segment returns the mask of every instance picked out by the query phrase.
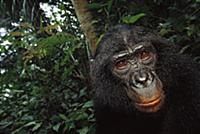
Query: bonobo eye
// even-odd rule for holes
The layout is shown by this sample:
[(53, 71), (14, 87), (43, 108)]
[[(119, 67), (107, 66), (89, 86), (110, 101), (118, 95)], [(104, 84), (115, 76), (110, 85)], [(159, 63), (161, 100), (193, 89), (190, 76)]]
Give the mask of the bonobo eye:
[(123, 59), (116, 61), (115, 64), (116, 69), (121, 70), (125, 69), (126, 68), (128, 64), (128, 60), (126, 59)]
[(154, 55), (151, 51), (144, 50), (144, 51), (139, 52), (138, 55), (139, 60), (141, 60), (143, 62), (148, 62), (152, 60)]

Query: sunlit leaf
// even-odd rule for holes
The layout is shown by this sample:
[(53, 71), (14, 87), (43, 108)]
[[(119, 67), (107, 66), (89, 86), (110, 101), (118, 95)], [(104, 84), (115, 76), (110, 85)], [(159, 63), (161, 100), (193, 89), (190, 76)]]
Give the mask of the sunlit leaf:
[(141, 18), (145, 16), (147, 14), (141, 13), (134, 15), (129, 15), (122, 18), (122, 22), (129, 24), (134, 23), (140, 19)]
[(24, 127), (28, 127), (29, 126), (37, 124), (36, 123), (36, 121), (32, 121), (24, 125)]
[(24, 33), (22, 32), (17, 31), (15, 32), (10, 32), (10, 35), (17, 37), (24, 36)]
[(25, 23), (20, 23), (20, 26), (23, 28), (32, 28), (31, 24), (29, 23), (23, 22)]

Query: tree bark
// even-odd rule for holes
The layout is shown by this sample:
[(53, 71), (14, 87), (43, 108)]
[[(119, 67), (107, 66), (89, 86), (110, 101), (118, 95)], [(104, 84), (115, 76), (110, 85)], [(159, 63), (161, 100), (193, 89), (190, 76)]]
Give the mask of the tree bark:
[(92, 24), (92, 16), (90, 12), (88, 11), (86, 6), (87, 4), (87, 0), (71, 0), (75, 10), (76, 14), (81, 25), (81, 27), (86, 37), (87, 41), (89, 44), (89, 46), (92, 54), (93, 56), (96, 50), (97, 37), (95, 32), (94, 27)]

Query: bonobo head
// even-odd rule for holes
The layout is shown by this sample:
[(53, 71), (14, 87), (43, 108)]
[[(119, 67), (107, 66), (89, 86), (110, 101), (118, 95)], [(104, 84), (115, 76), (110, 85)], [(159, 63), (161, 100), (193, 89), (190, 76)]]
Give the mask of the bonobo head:
[(133, 45), (127, 45), (125, 49), (121, 51), (115, 53), (111, 59), (114, 65), (112, 69), (112, 73), (121, 80), (124, 84), (124, 88), (126, 91), (127, 95), (129, 98), (133, 103), (137, 109), (146, 112), (155, 112), (159, 109), (162, 104), (164, 100), (164, 93), (162, 88), (162, 83), (157, 75), (155, 71), (155, 65), (157, 60), (156, 51), (154, 47), (150, 42), (146, 41), (142, 41)]
[[(94, 62), (92, 66), (92, 73), (93, 83), (95, 90), (95, 102), (98, 106), (98, 109), (102, 104), (102, 107), (109, 107), (115, 110), (122, 110), (133, 111), (129, 109), (133, 109), (141, 112), (145, 112), (149, 113), (156, 112), (161, 108), (165, 101), (165, 90), (166, 86), (163, 86), (163, 82), (167, 81), (170, 82), (169, 78), (161, 78), (159, 76), (166, 75), (163, 77), (167, 77), (167, 73), (171, 71), (168, 69), (166, 73), (164, 69), (159, 71), (160, 63), (170, 58), (170, 56), (166, 57), (165, 56), (166, 51), (169, 51), (165, 48), (170, 45), (164, 40), (152, 33), (145, 30), (144, 28), (135, 26), (119, 25), (105, 34), (105, 35), (99, 44), (94, 58)], [(175, 50), (171, 50), (170, 54), (172, 52)], [(164, 48), (164, 54), (162, 52)]]

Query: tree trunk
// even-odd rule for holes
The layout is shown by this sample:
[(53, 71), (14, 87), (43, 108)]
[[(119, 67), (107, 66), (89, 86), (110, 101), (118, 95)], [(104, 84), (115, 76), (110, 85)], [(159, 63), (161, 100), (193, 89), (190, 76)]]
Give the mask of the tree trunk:
[(90, 47), (90, 49), (92, 53), (93, 56), (94, 54), (96, 49), (97, 37), (93, 26), (92, 25), (92, 16), (90, 12), (88, 11), (86, 6), (87, 4), (87, 0), (71, 0), (75, 10), (76, 14), (81, 25), (81, 27), (85, 35)]

